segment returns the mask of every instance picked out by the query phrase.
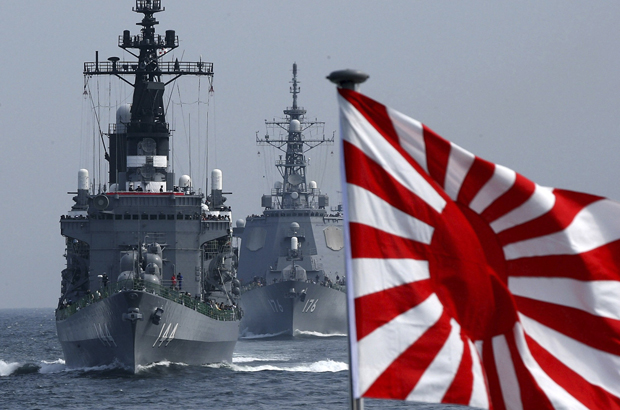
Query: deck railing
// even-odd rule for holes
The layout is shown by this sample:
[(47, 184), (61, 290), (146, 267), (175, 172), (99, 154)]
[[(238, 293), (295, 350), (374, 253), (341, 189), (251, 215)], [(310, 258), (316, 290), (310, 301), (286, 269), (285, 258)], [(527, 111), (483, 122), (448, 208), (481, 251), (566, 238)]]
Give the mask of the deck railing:
[[(341, 292), (346, 293), (346, 285), (342, 285), (338, 283), (333, 283), (327, 284), (320, 282), (317, 283), (311, 280), (307, 280), (306, 283), (312, 283), (317, 284), (321, 286), (328, 287)], [(251, 282), (241, 287), (241, 292), (242, 294), (246, 292), (250, 291), (256, 288), (261, 287), (268, 286), (261, 283), (255, 282)], [(278, 280), (277, 282), (282, 282), (282, 280)], [(299, 282), (297, 281), (291, 281), (289, 282)], [(304, 283), (306, 282), (301, 282)]]
[(215, 320), (226, 321), (241, 320), (242, 312), (237, 306), (231, 310), (222, 310), (213, 307), (182, 292), (163, 286), (137, 279), (130, 279), (113, 284), (97, 292), (88, 294), (67, 306), (63, 306), (55, 311), (57, 320), (64, 320), (86, 306), (97, 303), (119, 292), (134, 291), (141, 291), (157, 295), (169, 300), (187, 307)]

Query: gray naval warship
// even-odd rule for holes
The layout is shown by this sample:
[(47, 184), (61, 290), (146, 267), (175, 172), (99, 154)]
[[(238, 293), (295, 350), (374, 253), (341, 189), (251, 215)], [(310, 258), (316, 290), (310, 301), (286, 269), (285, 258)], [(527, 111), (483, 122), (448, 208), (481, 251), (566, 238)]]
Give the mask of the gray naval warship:
[(236, 222), (234, 236), (241, 239), (237, 249), (239, 258), (238, 275), (242, 285), (240, 304), (244, 312), (241, 327), (241, 337), (258, 337), (305, 334), (346, 335), (346, 298), (344, 286), (344, 253), (343, 226), (341, 209), (329, 210), (329, 197), (321, 193), (314, 181), (306, 182), (306, 167), (308, 163), (304, 153), (322, 144), (333, 144), (333, 139), (306, 137), (305, 133), (313, 127), (321, 126), (325, 123), (305, 120), (306, 110), (297, 105), (297, 98), (300, 90), (297, 77), (297, 65), (293, 64), (292, 92), (293, 104), (284, 111), (285, 117), (279, 121), (266, 122), (267, 129), (283, 130), (284, 136), (269, 136), (269, 130), (264, 138), (257, 137), (257, 143), (274, 147), (284, 152), (275, 163), (283, 179), (276, 182), (271, 193), (262, 196), (263, 214), (251, 216)]
[[(161, 0), (136, 0), (135, 12), (143, 14), (140, 34), (132, 35), (127, 29), (119, 39), (119, 46), (136, 57), (137, 61), (121, 61), (116, 57), (84, 64), (85, 81), (97, 75), (115, 76), (134, 87), (132, 104), (121, 105), (116, 114), (116, 123), (110, 126), (105, 157), (109, 164), (109, 180), (107, 186), (97, 192), (90, 186), (88, 170), (81, 169), (78, 174), (78, 187), (71, 210), (60, 219), (61, 232), (66, 242), (66, 268), (62, 271), (61, 294), (56, 312), (57, 332), (68, 367), (118, 366), (135, 373), (141, 365), (165, 361), (197, 365), (232, 360), (232, 355), (239, 333), (241, 310), (237, 307), (236, 296), (241, 292), (235, 274), (236, 259), (231, 250), (232, 229), (230, 208), (224, 206), (221, 171), (213, 170), (210, 196), (195, 192), (190, 176), (182, 175), (177, 185), (171, 165), (170, 139), (171, 133), (165, 117), (163, 94), (167, 84), (184, 75), (204, 76), (212, 82), (213, 64), (202, 62), (162, 61), (162, 55), (178, 46), (178, 38), (173, 30), (166, 31), (165, 36), (155, 34), (155, 13), (162, 11)], [(161, 79), (165, 76), (172, 77), (167, 83)]]

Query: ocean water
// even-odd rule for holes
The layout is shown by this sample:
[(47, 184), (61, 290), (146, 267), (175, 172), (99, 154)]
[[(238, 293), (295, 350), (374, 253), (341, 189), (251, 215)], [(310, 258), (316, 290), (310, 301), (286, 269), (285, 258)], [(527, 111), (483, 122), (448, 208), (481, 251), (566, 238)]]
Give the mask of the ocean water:
[[(70, 369), (65, 366), (62, 351), (57, 340), (53, 309), (14, 309), (0, 311), (0, 409), (210, 409), (349, 409), (348, 386), (347, 342), (346, 337), (324, 337), (320, 335), (306, 334), (290, 338), (240, 340), (237, 345), (232, 364), (217, 364), (205, 366), (188, 366), (181, 363), (159, 363), (145, 367), (134, 376), (114, 367)], [(395, 401), (364, 400), (364, 409), (465, 410), (464, 406), (418, 404)]]

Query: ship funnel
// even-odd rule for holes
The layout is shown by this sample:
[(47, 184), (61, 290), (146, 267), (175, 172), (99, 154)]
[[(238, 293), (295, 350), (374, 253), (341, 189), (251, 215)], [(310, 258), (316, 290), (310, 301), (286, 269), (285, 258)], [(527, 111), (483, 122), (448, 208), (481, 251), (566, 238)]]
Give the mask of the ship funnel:
[(220, 192), (223, 188), (222, 177), (222, 171), (219, 169), (213, 169), (211, 175), (212, 184), (211, 186), (212, 190), (220, 190)]

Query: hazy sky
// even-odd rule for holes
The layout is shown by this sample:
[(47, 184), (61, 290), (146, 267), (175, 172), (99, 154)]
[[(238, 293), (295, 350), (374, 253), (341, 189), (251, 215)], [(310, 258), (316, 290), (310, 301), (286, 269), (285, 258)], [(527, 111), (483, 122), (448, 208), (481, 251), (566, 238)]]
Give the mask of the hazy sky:
[[(215, 63), (214, 94), (208, 99), (209, 122), (168, 118), (175, 126), (176, 174), (190, 172), (183, 165), (182, 142), (193, 141), (193, 169), (206, 167), (199, 153), (209, 139), (209, 168), (221, 167), (235, 219), (261, 212), (260, 197), (274, 184), (276, 154), (255, 145), (255, 133), (265, 134), (264, 120), (281, 117), (283, 108), (292, 104), (289, 89), (292, 62), (298, 62), (301, 93), (298, 102), (308, 110), (308, 117), (326, 121), (325, 134), (338, 130), (335, 88), (324, 77), (336, 69), (355, 68), (371, 74), (361, 92), (421, 121), (446, 138), (481, 157), (509, 167), (540, 184), (588, 192), (620, 200), (618, 149), (620, 144), (620, 3), (609, 1), (380, 1), (376, 0), (250, 1), (162, 0), (167, 10), (157, 15), (159, 34), (174, 28), (182, 43), (174, 55), (189, 61), (201, 59)], [(60, 290), (60, 273), (64, 266), (64, 241), (60, 234), (59, 217), (70, 209), (80, 167), (93, 168), (93, 127), (88, 98), (84, 96), (83, 61), (93, 61), (96, 49), (103, 61), (110, 56), (129, 57), (117, 47), (118, 36), (127, 28), (137, 35), (139, 15), (131, 11), (134, 0), (77, 0), (41, 1), (3, 0), (0, 6), (0, 34), (2, 40), (0, 103), (0, 171), (6, 184), (0, 205), (0, 307), (55, 307)], [(307, 154), (312, 158), (309, 174), (336, 205), (339, 197), (338, 145)], [(102, 78), (89, 84), (106, 94), (111, 80)], [(182, 89), (190, 92), (178, 101), (192, 102), (192, 89), (184, 79)], [(123, 91), (113, 90), (113, 105), (123, 98)], [(174, 113), (190, 116), (190, 104), (186, 111), (177, 104)], [(203, 180), (205, 172), (195, 172), (194, 181)], [(102, 118), (104, 132), (109, 120)]]

